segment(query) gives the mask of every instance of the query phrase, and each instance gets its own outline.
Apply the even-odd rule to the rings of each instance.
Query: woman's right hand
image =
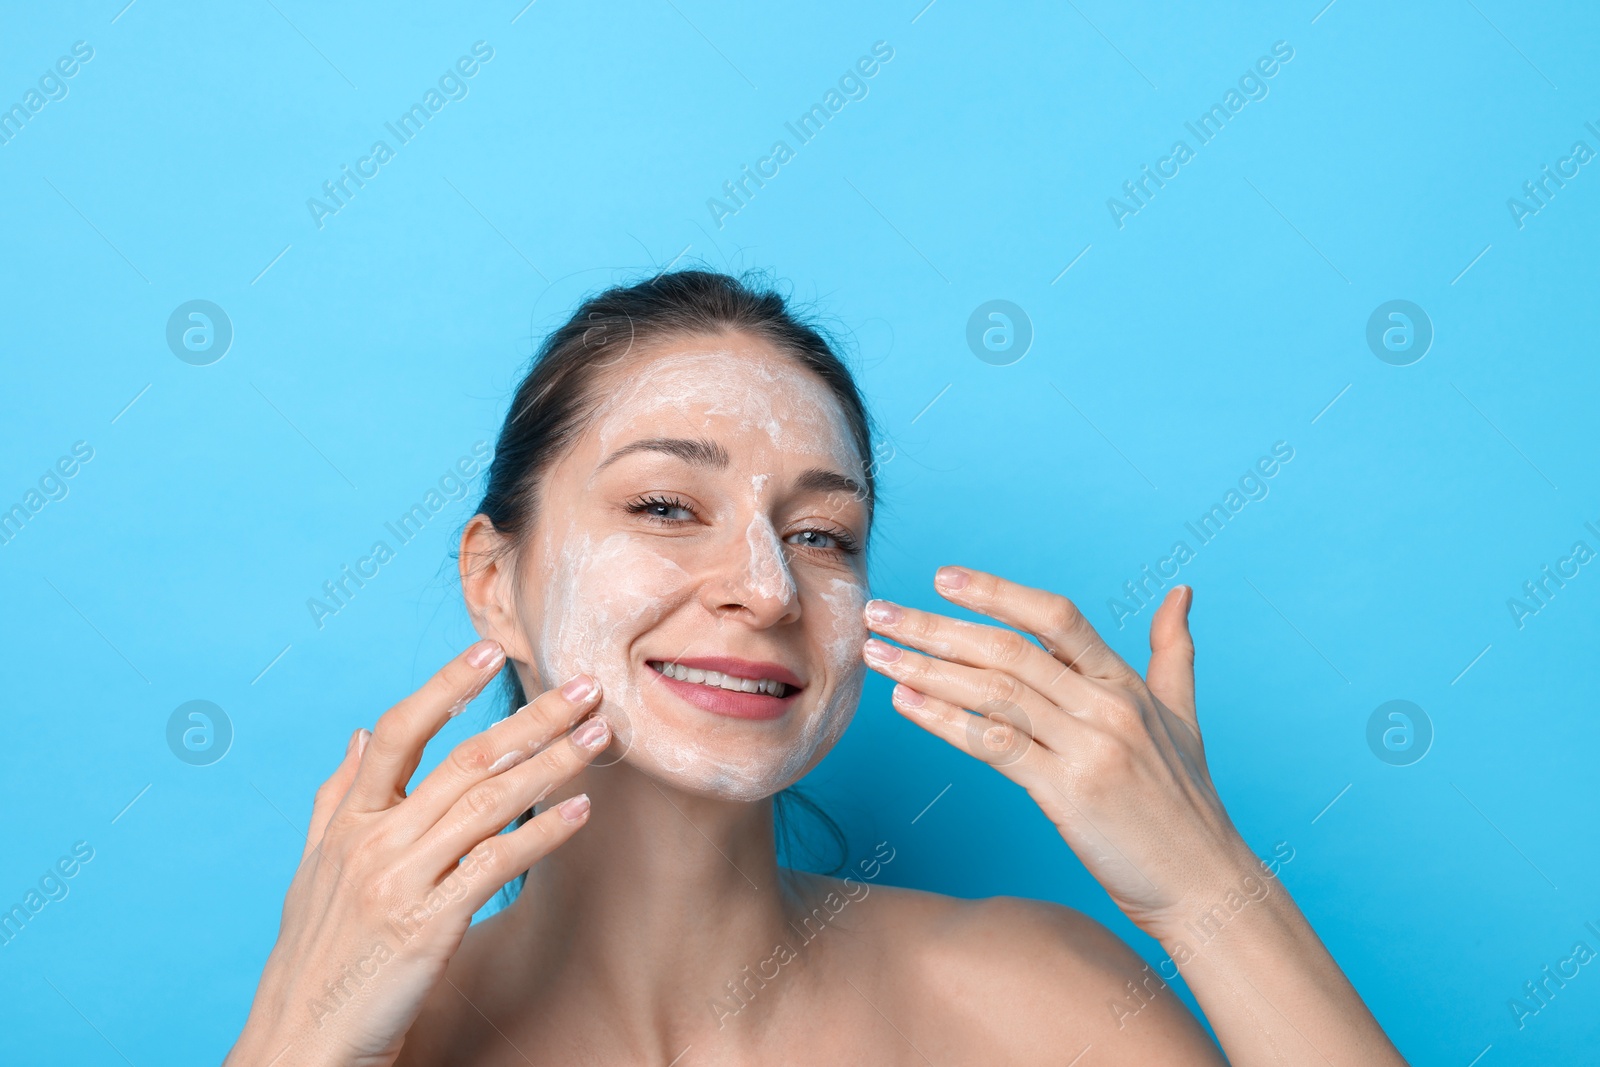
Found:
[[[475,913],[499,888],[568,840],[588,820],[588,797],[574,796],[503,836],[500,830],[574,776],[610,742],[610,730],[598,715],[568,733],[598,702],[599,685],[583,675],[541,695],[525,707],[461,744],[407,796],[406,787],[421,760],[425,744],[497,674],[506,660],[498,644],[481,640],[382,716],[373,731],[357,730],[338,769],[316,793],[305,852],[287,894],[279,932],[241,1037],[225,1061],[227,1067],[393,1064],[410,1027],[459,946]]]

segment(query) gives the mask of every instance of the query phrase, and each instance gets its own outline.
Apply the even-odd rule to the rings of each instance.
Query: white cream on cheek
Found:
[[[638,743],[642,719],[639,680],[630,656],[633,635],[646,632],[681,605],[690,586],[689,575],[671,559],[651,549],[645,537],[615,532],[596,545],[590,533],[570,522],[563,536],[552,537],[534,573],[542,575],[537,669],[547,685],[555,686],[582,672],[598,680],[603,692],[600,710],[610,722],[616,736],[614,752],[625,752]]]
[[[859,700],[865,668],[860,662],[865,588],[860,578],[806,572],[798,586],[763,497],[771,474],[751,474],[742,577],[750,595],[790,604],[799,596],[806,643],[807,690],[785,718],[767,722],[727,719],[679,704],[643,672],[650,669],[634,659],[634,647],[648,638],[651,658],[723,654],[748,646],[748,621],[708,615],[698,596],[703,581],[726,579],[726,558],[707,557],[717,574],[692,574],[670,556],[675,541],[641,532],[611,533],[598,543],[573,520],[562,533],[543,540],[546,547],[531,571],[539,604],[537,667],[546,685],[558,685],[579,672],[597,678],[604,691],[601,708],[618,737],[610,753],[695,792],[743,800],[761,799],[793,783],[843,734]],[[857,465],[853,442],[827,387],[786,362],[735,357],[719,351],[657,359],[602,406],[598,420],[599,457],[641,436],[702,436],[709,422],[758,437],[772,452],[831,455],[841,471]],[[662,648],[661,635],[682,635],[683,648]]]
[[[802,592],[802,611],[814,614],[821,648],[808,655],[810,698],[775,725],[725,718],[676,704],[664,690],[655,691],[647,703],[644,687],[656,688],[631,654],[634,641],[671,615],[704,612],[696,597],[696,583],[684,569],[634,534],[614,533],[596,546],[588,534],[570,527],[558,558],[543,560],[536,572],[550,576],[543,586],[538,668],[548,685],[556,685],[581,672],[598,679],[604,692],[600,709],[616,731],[613,753],[695,792],[746,801],[768,796],[792,783],[844,732],[859,699],[863,669],[855,652],[866,635],[860,621],[864,595],[860,582],[834,578],[812,599]],[[702,618],[685,648],[653,654],[688,657],[726,652],[730,629],[745,624],[723,618],[707,636]]]
[[[822,653],[834,685],[828,704],[818,717],[822,728],[812,751],[831,748],[849,724],[858,705],[866,671],[860,652],[867,636],[863,612],[867,597],[865,585],[860,579],[832,578],[818,594],[826,608],[827,626],[821,627]]]

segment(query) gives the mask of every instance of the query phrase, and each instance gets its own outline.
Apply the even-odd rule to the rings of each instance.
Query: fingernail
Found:
[[[969,584],[970,574],[962,568],[951,566],[940,567],[936,574],[935,581],[938,586],[947,590],[956,591],[964,588]]]
[[[874,639],[868,639],[864,646],[864,653],[868,658],[884,663],[894,663],[902,658],[902,649]]]
[[[503,651],[496,641],[485,639],[475,644],[468,652],[467,661],[473,667],[482,669],[498,662],[504,655]]]
[[[572,823],[579,821],[590,810],[590,801],[586,794],[580,794],[562,802],[555,808],[565,822]]]
[[[886,601],[875,599],[868,602],[865,608],[865,615],[869,621],[881,624],[891,624],[899,621],[903,614],[899,607]]]
[[[581,748],[598,748],[609,732],[608,724],[603,718],[596,716],[585,721],[573,733],[572,740],[575,745]]]
[[[347,755],[355,750],[361,731],[361,729],[352,732],[351,736],[347,743]]]
[[[358,732],[356,743],[356,754],[358,761],[361,759],[371,737],[371,732],[363,727]]]
[[[563,685],[561,689],[562,695],[568,700],[575,703],[588,699],[598,689],[594,679],[584,673],[576,676]]]
[[[926,702],[923,695],[903,684],[897,683],[892,692],[892,700],[904,706],[914,708],[920,707]]]

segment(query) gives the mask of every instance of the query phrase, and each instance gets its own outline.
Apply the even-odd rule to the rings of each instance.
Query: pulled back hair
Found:
[[[860,480],[865,488],[869,527],[875,496],[871,422],[852,375],[821,330],[793,314],[783,296],[757,280],[701,270],[660,272],[632,285],[612,287],[583,301],[569,319],[545,338],[517,390],[498,438],[485,492],[478,509],[500,533],[519,543],[536,524],[543,476],[583,431],[602,401],[602,372],[621,366],[633,352],[648,343],[674,338],[741,332],[761,339],[821,380],[838,402],[861,459]],[[844,832],[812,801],[791,786],[778,794],[773,811],[780,848],[793,830],[787,806],[796,806],[819,818],[838,858],[831,870],[841,869],[846,859]],[[503,674],[509,715],[528,701],[514,668]]]

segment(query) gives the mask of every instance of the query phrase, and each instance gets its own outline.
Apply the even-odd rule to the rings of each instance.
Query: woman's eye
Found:
[[[654,522],[673,525],[694,521],[697,517],[695,512],[688,502],[673,496],[653,496],[634,500],[626,504],[626,511],[631,514],[643,516]]]
[[[804,530],[788,536],[784,539],[789,543],[811,548],[828,549],[840,547],[838,539],[831,535],[817,530]]]
[[[687,508],[680,505],[663,502],[653,502],[647,504],[643,507],[642,512],[652,517],[666,521],[686,521],[694,518],[693,512]]]

